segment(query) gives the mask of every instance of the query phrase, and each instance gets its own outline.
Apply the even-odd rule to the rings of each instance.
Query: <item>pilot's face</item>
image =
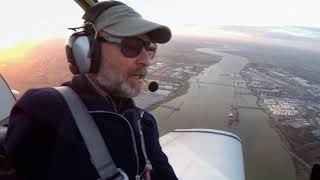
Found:
[[[148,52],[143,48],[139,54],[135,57],[127,57],[121,52],[121,48],[120,44],[113,43],[109,43],[101,42],[101,60],[100,69],[97,74],[97,78],[100,84],[101,84],[109,91],[115,95],[123,97],[133,97],[138,95],[141,91],[144,81],[144,79],[147,73],[147,69],[150,64],[150,58]],[[150,41],[147,35],[141,35],[138,37],[146,41]],[[109,36],[108,33],[103,32],[98,35],[101,36]]]

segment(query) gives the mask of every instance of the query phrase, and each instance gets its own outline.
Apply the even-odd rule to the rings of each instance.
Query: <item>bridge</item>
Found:
[[[235,94],[244,95],[255,95],[253,93],[249,92],[235,92]]]
[[[259,107],[245,106],[241,106],[241,105],[236,107],[241,108],[252,109],[261,110],[264,108]]]

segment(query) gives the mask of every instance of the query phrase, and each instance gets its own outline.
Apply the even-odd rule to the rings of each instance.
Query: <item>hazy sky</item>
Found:
[[[318,0],[252,0],[198,0],[194,1],[184,0],[125,0],[124,2],[133,7],[146,18],[172,27],[173,32],[180,32],[187,31],[187,26],[183,26],[183,28],[176,28],[182,25],[195,25],[201,26],[224,25],[292,25],[315,27],[320,27],[320,1]],[[81,25],[83,12],[81,8],[77,6],[73,0],[8,0],[2,2],[0,6],[0,21],[2,24],[0,30],[0,50],[14,45],[18,42],[33,39],[39,37],[65,36],[68,31],[67,27]]]

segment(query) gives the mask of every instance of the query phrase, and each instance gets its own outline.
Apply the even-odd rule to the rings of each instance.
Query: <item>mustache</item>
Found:
[[[134,69],[129,71],[128,73],[128,77],[131,76],[138,75],[139,76],[146,77],[148,73],[148,70],[145,68],[137,68],[139,69]]]

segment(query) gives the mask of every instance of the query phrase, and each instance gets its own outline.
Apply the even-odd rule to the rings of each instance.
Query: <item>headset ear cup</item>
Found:
[[[69,37],[68,40],[67,44],[66,42],[66,48],[65,46],[66,51],[67,59],[69,63],[69,70],[74,74],[78,74],[80,73],[79,70],[75,64],[76,64],[74,58],[72,51],[72,43],[70,43],[68,42],[72,40],[69,39],[73,37]]]
[[[98,40],[94,39],[94,35],[96,34],[95,29],[85,24],[83,28],[84,31],[73,33],[68,39],[66,45],[66,52],[70,70],[74,74],[80,74],[89,72],[96,73],[100,70],[99,69],[101,58],[101,49],[100,44]],[[106,1],[102,2],[98,2],[93,6],[89,8],[83,16],[85,23],[88,22],[92,24],[99,15],[104,11],[115,6],[124,5],[124,3],[117,1]]]
[[[78,32],[71,35],[68,39],[66,46],[66,52],[68,60],[70,64],[69,66],[70,70],[73,74],[80,74],[89,72],[91,64],[91,59],[88,57],[90,48],[90,34],[84,31],[82,32]]]

